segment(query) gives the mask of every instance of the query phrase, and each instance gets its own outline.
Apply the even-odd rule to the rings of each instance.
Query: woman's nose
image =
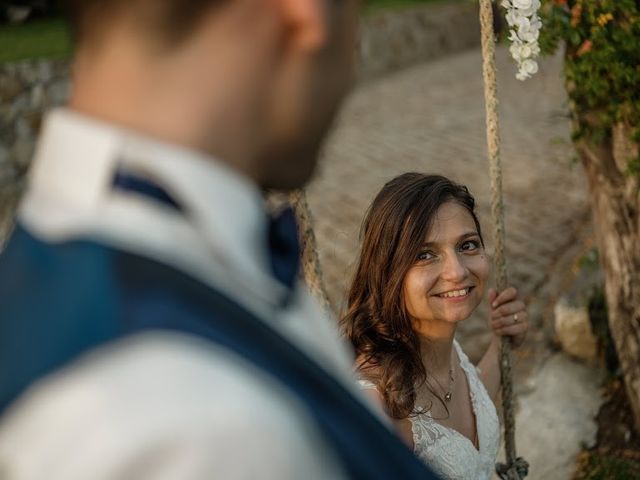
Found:
[[[461,260],[458,255],[454,254],[446,255],[441,274],[442,279],[452,282],[458,282],[464,279],[467,275],[467,268]]]

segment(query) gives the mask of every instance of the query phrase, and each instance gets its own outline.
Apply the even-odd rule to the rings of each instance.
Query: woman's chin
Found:
[[[475,308],[470,308],[459,308],[454,311],[450,311],[446,312],[440,317],[444,322],[452,324],[457,324],[462,322],[468,319],[472,314]]]
[[[452,317],[445,320],[448,323],[453,324],[457,324],[463,322],[469,318],[471,316],[469,315],[465,315],[467,316]]]
[[[441,318],[448,323],[459,323],[464,321],[471,317],[473,313],[477,308],[480,302],[480,299],[470,298],[467,301],[456,304],[451,304],[447,306],[447,308],[442,310],[441,314]]]

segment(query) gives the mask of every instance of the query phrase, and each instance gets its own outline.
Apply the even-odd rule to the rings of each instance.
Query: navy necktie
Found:
[[[152,181],[140,176],[119,170],[117,171],[113,180],[113,185],[116,189],[133,192],[153,199],[177,210],[182,211],[181,206],[161,187]]]
[[[299,272],[301,248],[300,246],[298,228],[294,211],[291,207],[288,207],[277,215],[270,218],[268,230],[268,238],[272,271],[273,275],[282,283],[292,290],[294,286]]]
[[[295,285],[300,265],[300,250],[297,224],[295,214],[289,206],[277,215],[269,218],[267,233],[267,239],[270,255],[270,262],[273,276],[280,282],[292,290]],[[113,182],[114,187],[121,190],[133,192],[151,198],[180,212],[184,211],[178,202],[160,186],[151,180],[128,172],[118,171],[115,176]]]

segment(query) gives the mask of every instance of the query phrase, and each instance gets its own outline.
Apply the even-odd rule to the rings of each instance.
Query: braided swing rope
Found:
[[[499,145],[500,145],[496,80],[495,49],[495,35],[493,25],[493,13],[491,0],[479,0],[480,6],[481,41],[482,49],[484,89],[486,112],[486,126],[491,195],[491,207],[494,231],[494,267],[497,291],[502,291],[508,286],[505,256],[505,247],[504,208],[502,194],[502,175]],[[504,417],[506,464],[496,464],[496,471],[502,479],[519,480],[527,476],[528,464],[522,458],[516,457],[514,405],[514,400],[511,367],[511,339],[502,339],[501,344],[500,363],[502,386],[502,397]]]
[[[319,258],[316,239],[313,227],[313,219],[308,205],[305,190],[297,190],[289,194],[288,201],[295,213],[298,223],[302,259],[303,275],[308,288],[312,294],[322,307],[328,313],[334,313],[324,283]]]

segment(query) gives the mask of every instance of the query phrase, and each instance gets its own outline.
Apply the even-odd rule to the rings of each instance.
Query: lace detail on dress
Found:
[[[475,368],[470,362],[458,343],[454,341],[460,364],[467,377],[472,405],[476,420],[479,449],[477,450],[470,440],[455,430],[444,426],[433,420],[430,412],[417,407],[415,416],[410,417],[412,428],[415,454],[420,458],[445,480],[489,480],[492,476],[500,438],[499,423],[495,407],[479,377]]]

